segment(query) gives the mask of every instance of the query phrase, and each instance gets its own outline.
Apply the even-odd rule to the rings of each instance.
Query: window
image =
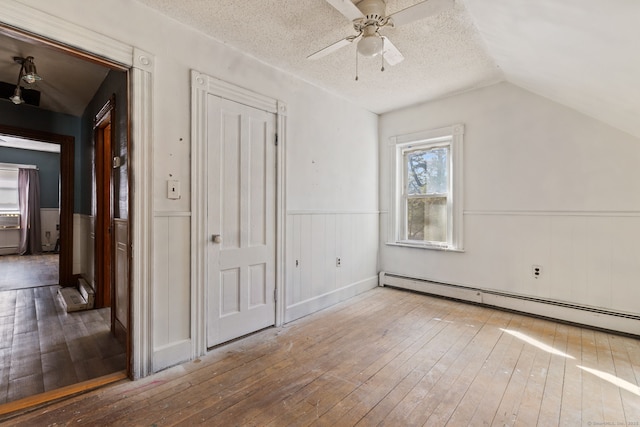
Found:
[[[18,169],[15,167],[4,167],[0,166],[0,212],[10,212],[12,213],[19,212],[18,185]]]
[[[452,127],[393,137],[395,176],[393,196],[392,235],[390,239],[391,244],[447,250],[462,250],[462,193],[461,189],[462,155],[462,137],[464,128],[461,124]]]

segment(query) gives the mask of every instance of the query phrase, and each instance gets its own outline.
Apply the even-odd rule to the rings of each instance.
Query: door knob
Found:
[[[222,242],[222,239],[220,235],[219,234],[216,234],[212,235],[212,240],[214,243],[218,243],[218,244]]]

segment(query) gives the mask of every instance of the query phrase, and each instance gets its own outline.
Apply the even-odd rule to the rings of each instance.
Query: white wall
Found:
[[[161,361],[155,357],[154,370],[188,359],[190,303],[190,237],[188,232],[190,217],[190,70],[196,70],[285,102],[288,107],[288,126],[286,162],[287,230],[294,233],[293,240],[299,237],[291,225],[296,212],[319,213],[334,215],[339,218],[343,215],[369,215],[377,210],[377,116],[217,42],[134,1],[87,2],[80,0],[59,0],[44,2],[37,0],[22,0],[21,2],[141,49],[155,56],[153,105],[154,113],[153,171],[154,201],[152,288],[152,330],[154,355],[162,351]],[[366,261],[357,261],[363,267],[349,274],[349,280],[338,282],[341,287],[376,275],[377,218],[367,222],[361,233],[375,237],[366,251]],[[295,285],[306,290],[308,298],[318,298],[335,290],[335,284],[316,286],[304,281]],[[166,179],[180,179],[183,193],[181,200],[166,199]],[[329,303],[324,299],[307,307],[315,310]],[[361,236],[345,233],[344,239],[350,244]],[[298,310],[292,319],[308,313]],[[291,266],[286,265],[287,277],[291,277]],[[353,264],[353,259],[349,254],[344,261]]]
[[[292,127],[287,149],[287,196],[285,296],[286,305],[285,321],[293,320],[347,298],[377,285],[378,196],[377,191],[377,117],[313,89],[298,92],[289,105],[288,123]],[[335,265],[338,257],[341,261],[340,266]]]
[[[456,96],[382,115],[380,119],[380,170],[381,228],[380,270],[441,282],[557,300],[637,314],[640,289],[637,284],[640,273],[640,245],[637,238],[640,232],[640,140],[584,115],[507,83],[502,83]],[[464,253],[457,253],[385,246],[389,223],[390,137],[455,124],[464,123]],[[544,266],[541,279],[532,279],[533,264]]]
[[[95,274],[94,256],[95,248],[95,217],[88,215],[74,213],[73,218],[73,274],[80,274],[95,290]]]
[[[57,226],[59,223],[59,208],[40,208],[41,216],[41,240],[43,252],[49,252],[54,250],[57,239],[59,235],[59,231],[57,231]]]
[[[287,267],[286,274],[287,291],[285,295],[286,305],[285,321],[293,320],[377,286],[378,282],[377,272],[378,212],[332,212],[310,211],[290,213],[287,219],[287,231],[286,254]]]

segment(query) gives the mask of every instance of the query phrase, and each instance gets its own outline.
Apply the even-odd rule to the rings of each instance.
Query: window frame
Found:
[[[389,228],[388,245],[451,251],[463,251],[463,208],[462,175],[463,143],[464,127],[461,123],[451,126],[391,137],[391,157],[393,178],[391,183],[390,200],[391,211]],[[442,147],[448,147],[448,169],[447,218],[447,242],[431,241],[419,241],[406,239],[407,225],[407,200],[411,197],[407,194],[406,167],[406,156],[409,152],[428,150]],[[426,195],[419,198],[431,198],[435,195]]]

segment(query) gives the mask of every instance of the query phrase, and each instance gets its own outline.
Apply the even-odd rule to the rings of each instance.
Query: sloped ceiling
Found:
[[[19,39],[0,33],[0,81],[16,85],[17,79],[21,66],[12,59],[16,56],[21,57],[33,56],[38,73],[43,79],[31,85],[21,83],[23,87],[41,91],[40,108],[75,116],[80,116],[106,76],[109,69],[99,65],[74,57],[28,39]],[[24,108],[20,104],[14,108]],[[11,102],[6,99],[0,102]]]
[[[634,0],[464,0],[468,10],[472,16],[492,57],[503,71],[508,81],[538,94],[552,99],[632,134],[640,136],[640,15],[640,1]]]
[[[380,73],[380,59],[359,59],[359,81],[355,81],[355,46],[348,46],[333,54],[316,61],[306,60],[308,55],[354,32],[350,22],[324,0],[254,0],[248,1],[226,0],[209,1],[197,0],[137,0],[250,55],[348,99],[377,114],[505,80],[563,104],[640,137],[640,84],[636,81],[640,73],[640,57],[637,45],[640,40],[640,1],[630,0],[457,0],[452,10],[399,28],[382,30],[406,57],[405,61]],[[418,0],[387,0],[387,12],[392,13],[418,3]]]

